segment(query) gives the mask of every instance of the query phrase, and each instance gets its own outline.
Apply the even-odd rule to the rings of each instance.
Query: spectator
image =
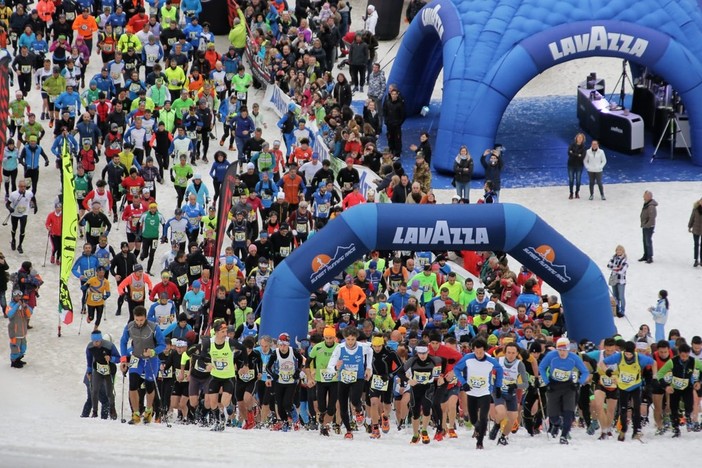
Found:
[[[575,186],[575,198],[579,199],[579,193],[584,161],[586,153],[585,146],[585,135],[582,133],[578,133],[575,137],[573,141],[569,146],[568,151],[568,159],[567,166],[568,170],[569,190],[570,192],[569,199],[573,199],[574,195],[574,184]]]
[[[420,135],[420,142],[419,146],[414,144],[410,145],[410,150],[415,152],[422,152],[424,156],[425,160],[428,165],[431,165],[431,160],[432,150],[431,145],[429,141],[429,134],[426,132],[422,132]]]
[[[584,168],[587,170],[589,178],[589,191],[590,193],[589,200],[593,200],[594,196],[594,185],[597,184],[602,201],[606,200],[603,189],[602,178],[602,173],[607,161],[604,151],[599,148],[599,144],[597,140],[592,140],[591,147],[587,150],[584,162]]]
[[[499,197],[499,193],[501,189],[501,172],[504,166],[502,155],[502,147],[497,145],[493,150],[488,149],[482,154],[480,161],[482,166],[484,167],[486,180],[490,180],[494,184],[492,188],[495,194],[493,202],[498,202]]]
[[[385,101],[383,107],[383,116],[387,130],[387,140],[391,151],[395,157],[400,157],[402,152],[402,129],[401,127],[404,122],[406,117],[404,100],[397,89],[393,88],[390,92],[389,96]]]
[[[363,17],[364,25],[364,30],[369,32],[375,36],[375,31],[378,20],[378,14],[376,11],[375,6],[369,4],[367,8],[367,13],[365,17]]]
[[[616,302],[616,313],[619,318],[624,317],[626,304],[625,297],[626,275],[628,267],[627,255],[623,246],[617,245],[615,249],[615,253],[608,263],[607,268],[611,271],[608,283],[612,289],[612,293]]]
[[[351,78],[353,86],[353,92],[364,92],[365,81],[366,77],[366,67],[369,57],[369,51],[368,46],[362,39],[362,35],[358,33],[354,36],[354,40],[349,49],[349,69],[351,74]]]
[[[665,340],[665,324],[667,321],[669,310],[668,292],[665,290],[659,290],[658,299],[656,305],[647,309],[651,314],[654,320],[656,326],[655,329],[655,341]]]
[[[645,191],[643,195],[644,202],[640,216],[641,225],[643,237],[643,244],[644,252],[642,257],[638,261],[644,261],[649,264],[653,262],[653,252],[652,237],[654,232],[657,213],[657,208],[658,203],[654,200],[650,191]]]
[[[470,203],[470,184],[472,177],[474,166],[474,162],[466,146],[461,146],[454,162],[454,173],[453,184],[456,189],[456,195],[467,203]]]
[[[416,154],[416,161],[414,173],[413,178],[413,182],[419,183],[422,192],[427,193],[431,190],[431,183],[432,177],[431,170],[428,163],[425,160],[424,155],[421,151]]]
[[[693,234],[694,256],[694,262],[693,267],[699,266],[702,259],[702,244],[699,242],[702,235],[702,198],[694,203],[688,226],[689,232]]]

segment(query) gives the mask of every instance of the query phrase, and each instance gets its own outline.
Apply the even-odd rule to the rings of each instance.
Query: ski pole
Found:
[[[43,263],[43,267],[46,267],[46,258],[48,253],[48,249],[50,237],[50,234],[47,234],[47,238],[46,242],[45,253]]]
[[[81,322],[80,320],[78,335],[80,335],[82,327],[83,320],[84,316],[82,310],[81,313]]]
[[[540,410],[542,418],[542,424],[546,424],[546,417],[545,413],[542,399],[541,394],[539,387],[537,387],[537,395],[539,403]],[[544,431],[543,431],[547,438],[548,440],[548,431],[544,425]],[[550,427],[550,420],[548,421],[549,425],[549,429]]]
[[[2,223],[2,226],[7,226],[8,224],[9,219],[11,215],[11,213],[8,213],[7,217],[5,219]]]
[[[125,390],[125,386],[126,372],[123,372],[122,387],[122,396],[120,417],[121,419],[121,423],[126,423],[126,419],[124,417],[124,410]]]

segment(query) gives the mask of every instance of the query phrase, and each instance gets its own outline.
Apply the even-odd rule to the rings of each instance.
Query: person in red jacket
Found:
[[[354,206],[361,204],[366,203],[366,200],[362,193],[360,193],[360,188],[359,184],[354,184],[352,192],[351,192],[345,196],[342,202],[342,208],[345,210]]]
[[[52,249],[50,261],[53,265],[55,263],[60,265],[61,258],[60,254],[61,250],[62,226],[62,204],[59,202],[55,204],[55,210],[47,215],[45,226],[48,232],[48,236],[50,237],[52,245]]]
[[[434,397],[434,403],[433,412],[436,416],[435,421],[437,429],[434,439],[440,442],[447,433],[449,438],[456,439],[457,435],[454,428],[458,398],[460,387],[453,373],[453,368],[458,361],[462,358],[462,354],[456,349],[441,343],[441,337],[438,333],[432,332],[429,337],[429,355],[440,357],[442,361],[442,365],[441,374],[437,380],[437,385]],[[447,427],[447,431],[443,430]]]
[[[143,178],[139,176],[136,168],[132,167],[129,172],[129,177],[125,177],[122,181],[121,185],[125,189],[127,200],[127,202],[132,203],[134,195],[138,195],[141,194],[142,190],[145,186],[145,182]]]
[[[162,270],[161,275],[162,281],[154,286],[151,291],[149,297],[152,302],[154,301],[156,297],[160,297],[160,292],[166,292],[168,295],[168,299],[175,302],[180,300],[181,295],[179,290],[176,284],[170,281],[170,272],[167,270]]]
[[[145,13],[145,9],[139,6],[137,14],[131,17],[127,24],[127,28],[135,34],[139,32],[143,29],[145,24],[149,22],[149,17]]]

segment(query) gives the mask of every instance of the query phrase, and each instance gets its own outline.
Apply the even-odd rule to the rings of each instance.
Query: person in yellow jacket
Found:
[[[128,51],[129,47],[133,47],[136,53],[140,53],[142,48],[142,44],[139,38],[129,30],[125,30],[125,31],[120,37],[117,44],[117,49],[125,55]]]
[[[172,96],[179,96],[181,91],[187,84],[187,78],[183,69],[177,63],[176,59],[170,59],[169,66],[164,71],[168,89]]]
[[[105,277],[105,266],[98,266],[96,269],[96,275],[87,280],[81,288],[86,291],[86,301],[88,317],[86,322],[90,323],[94,321],[94,329],[97,330],[101,322],[105,304],[105,300],[110,297],[110,287],[109,282]]]
[[[236,4],[238,17],[233,20],[233,26],[228,36],[230,42],[240,56],[242,55],[246,47],[247,32],[246,25],[246,19],[242,10]]]
[[[233,256],[226,256],[225,264],[220,266],[220,278],[219,285],[225,287],[228,293],[236,287],[236,279],[243,280],[243,274],[236,264]]]
[[[178,9],[173,5],[172,1],[166,1],[164,5],[160,8],[161,18],[161,22],[162,30],[164,30],[170,26],[170,23],[178,24]]]

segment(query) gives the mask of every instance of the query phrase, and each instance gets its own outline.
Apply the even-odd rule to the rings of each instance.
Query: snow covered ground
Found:
[[[511,437],[508,448],[487,444],[484,452],[473,452],[474,444],[467,431],[459,430],[459,439],[422,446],[408,446],[411,433],[393,430],[376,442],[359,433],[354,441],[346,441],[335,435],[328,440],[313,433],[275,433],[229,429],[222,433],[211,433],[206,429],[178,426],[169,429],[162,425],[132,427],[118,422],[78,418],[86,395],[82,380],[85,369],[84,350],[89,340],[89,325],[84,325],[78,336],[79,315],[73,325],[64,328],[63,338],[56,337],[58,266],[41,267],[46,239],[43,223],[58,189],[58,172],[52,167],[41,169],[38,216],[31,216],[24,256],[9,250],[9,227],[0,227],[0,247],[14,272],[23,260],[31,260],[41,273],[45,281],[29,335],[27,366],[21,370],[9,368],[9,358],[0,363],[0,466],[126,466],[131,463],[143,466],[187,465],[192,466],[241,465],[254,462],[270,466],[327,466],[331,463],[350,465],[412,465],[418,462],[432,466],[463,465],[485,466],[498,460],[501,465],[552,466],[579,462],[586,466],[602,465],[627,467],[643,463],[662,466],[685,466],[702,456],[702,435],[684,433],[682,439],[654,438],[651,428],[644,429],[648,444],[599,442],[576,428],[571,445],[564,447],[542,435],[532,439],[522,431]],[[605,187],[608,201],[567,200],[567,189],[560,187],[503,190],[502,201],[523,204],[536,212],[604,268],[617,243],[625,246],[632,261],[627,289],[627,313],[634,327],[651,322],[646,308],[654,303],[658,289],[669,289],[671,305],[669,328],[676,327],[688,338],[702,330],[697,288],[702,278],[702,269],[692,269],[692,239],[686,227],[692,205],[702,194],[701,182],[672,183],[612,185]],[[593,70],[613,84],[620,70],[618,60],[591,59],[562,65],[535,78],[519,96],[570,95],[576,83]],[[659,217],[654,237],[655,263],[648,265],[635,262],[642,252],[638,220],[643,190],[651,190],[659,204]],[[126,318],[113,316],[117,297],[113,296],[108,305],[108,318],[100,328],[118,340]],[[168,217],[175,208],[172,185],[168,182],[158,187],[160,208]],[[617,319],[618,330],[627,338],[635,332],[625,319]],[[266,139],[275,138],[273,116],[267,116]],[[354,21],[358,21],[365,4],[355,0]],[[110,235],[113,246],[123,239],[124,228]],[[80,299],[77,281],[71,283],[74,303]],[[121,376],[116,386],[118,412],[121,404]],[[440,201],[448,202],[452,193],[441,190]],[[29,101],[37,112],[38,98],[34,91]],[[93,59],[89,77],[97,71],[99,59]],[[389,42],[381,44],[380,57],[393,45]],[[434,96],[440,98],[440,84]]]

